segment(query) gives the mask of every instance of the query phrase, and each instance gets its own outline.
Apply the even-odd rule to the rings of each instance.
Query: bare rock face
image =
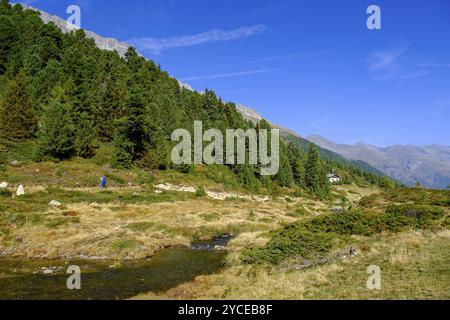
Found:
[[[261,114],[260,114],[254,109],[240,105],[236,105],[237,110],[244,116],[244,118],[254,123],[260,122],[263,118]]]
[[[130,45],[124,42],[121,42],[115,39],[111,38],[106,38],[99,35],[93,32],[85,30],[86,36],[94,40],[98,48],[110,51],[116,51],[122,57],[124,57]],[[27,5],[23,5],[23,7],[34,11],[38,11],[42,20],[45,24],[52,22],[60,29],[65,33],[73,31],[68,25],[66,21],[56,16],[51,15],[45,12],[32,7]]]
[[[263,120],[264,120],[268,121],[273,128],[281,130],[280,131],[281,135],[286,136],[290,136],[299,137],[299,135],[293,131],[270,122],[254,109],[241,105],[236,105],[237,110],[239,111],[246,120],[250,121],[255,124]]]

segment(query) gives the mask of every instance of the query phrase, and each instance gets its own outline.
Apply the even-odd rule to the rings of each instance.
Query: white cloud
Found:
[[[267,73],[271,72],[278,71],[278,69],[260,69],[258,70],[240,71],[238,72],[226,73],[210,75],[199,76],[189,77],[183,78],[182,81],[196,81],[200,80],[217,79],[233,77],[244,76],[259,74]]]
[[[406,50],[403,46],[399,48],[397,48],[380,51],[376,51],[371,53],[368,58],[369,65],[371,70],[386,70],[391,71],[394,69],[398,69],[398,60],[403,54]]]
[[[427,63],[419,65],[422,67],[437,68],[445,68],[450,67],[450,63]]]
[[[193,46],[213,42],[223,42],[241,39],[245,39],[246,38],[262,32],[266,29],[262,24],[249,27],[243,27],[229,31],[225,31],[216,29],[192,35],[168,37],[169,38],[155,38],[145,37],[132,39],[127,41],[141,51],[149,51],[153,53],[158,54],[167,49],[185,47]]]
[[[376,80],[390,80],[388,79],[407,80],[426,76],[431,73],[429,70],[419,69],[415,66],[408,65],[407,60],[403,58],[406,51],[407,51],[405,46],[398,46],[390,49],[371,52],[367,59],[370,70]]]
[[[250,63],[262,63],[278,61],[291,60],[303,58],[312,57],[331,55],[333,54],[332,52],[324,51],[309,51],[307,52],[298,53],[290,54],[279,55],[273,56],[269,56],[250,61]]]

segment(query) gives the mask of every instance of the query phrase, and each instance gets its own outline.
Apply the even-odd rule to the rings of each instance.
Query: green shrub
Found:
[[[333,240],[347,240],[346,236],[356,235],[369,236],[384,231],[398,232],[406,228],[432,228],[444,215],[444,210],[436,206],[407,204],[409,205],[392,205],[383,213],[365,213],[359,210],[351,210],[338,214],[321,216],[308,221],[302,221],[289,225],[275,234],[265,247],[244,251],[242,259],[244,263],[263,263],[278,264],[287,258],[298,257],[309,259],[317,258],[329,253],[333,245]],[[448,219],[442,223],[449,223]]]
[[[199,197],[206,197],[207,195],[205,190],[203,186],[198,186],[198,187],[196,191],[196,196]]]
[[[355,210],[351,210],[349,211],[345,211],[339,214],[322,216],[314,219],[309,223],[305,226],[310,230],[315,232],[334,233],[340,235],[367,235],[367,236],[372,234],[371,226],[371,222],[367,215],[361,211]]]
[[[437,220],[443,217],[444,213],[442,208],[435,206],[411,204],[404,205],[393,205],[389,206],[385,213],[379,216],[377,220],[377,228],[375,231],[385,230],[392,231],[400,231],[405,228],[409,227],[416,228],[429,228],[433,226]]]
[[[329,234],[313,232],[309,231],[300,224],[293,224],[280,231],[280,232],[271,239],[265,247],[251,250],[244,251],[243,260],[244,263],[255,264],[263,263],[278,264],[289,257],[298,257],[308,259],[315,259],[325,255],[331,250],[333,241],[333,236]]]
[[[135,240],[117,240],[112,243],[111,246],[114,250],[120,251],[133,248],[136,247],[137,243]]]
[[[287,216],[289,216],[295,218],[300,218],[308,215],[308,212],[303,208],[297,208],[296,210],[287,214]]]

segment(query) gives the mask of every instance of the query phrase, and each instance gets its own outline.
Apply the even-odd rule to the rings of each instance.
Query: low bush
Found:
[[[310,230],[315,232],[334,233],[338,235],[363,235],[367,236],[373,234],[371,227],[371,222],[369,218],[364,212],[357,210],[353,210],[349,211],[345,211],[341,213],[332,215],[327,215],[315,218],[305,225]]]
[[[404,205],[392,205],[388,207],[385,213],[378,216],[374,224],[374,232],[383,231],[392,231],[397,232],[407,228],[417,228],[424,229],[433,227],[439,219],[440,219],[444,216],[444,212],[442,208],[436,206],[411,204],[406,204]]]
[[[444,216],[444,210],[436,206],[407,204],[409,205],[391,205],[383,214],[373,213],[366,213],[360,210],[351,210],[338,214],[321,216],[311,220],[294,223],[275,233],[265,247],[244,251],[242,258],[243,263],[258,264],[263,263],[278,264],[288,258],[300,257],[306,259],[317,258],[329,253],[335,243],[340,240],[347,240],[350,235],[371,236],[383,231],[399,232],[407,228],[415,228],[426,229],[435,226]],[[448,218],[444,223],[448,222]]]
[[[318,258],[327,254],[331,250],[333,242],[333,235],[319,232],[314,232],[310,231],[299,224],[293,224],[280,231],[277,235],[272,238],[265,247],[261,248],[248,250],[244,251],[243,262],[248,264],[261,263],[279,264],[284,260],[291,257],[299,257],[313,259]]]
[[[289,216],[295,218],[300,218],[308,215],[308,212],[303,208],[297,208],[296,210],[287,214],[287,216]]]
[[[203,186],[198,186],[198,187],[196,191],[196,196],[199,197],[206,197],[207,195],[205,190]]]

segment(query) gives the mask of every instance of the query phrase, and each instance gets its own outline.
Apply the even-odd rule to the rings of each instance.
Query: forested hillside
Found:
[[[204,129],[217,128],[224,132],[227,128],[250,128],[256,126],[245,120],[237,110],[235,104],[222,101],[213,91],[207,90],[203,94],[183,88],[156,64],[139,55],[134,49],[130,48],[123,59],[115,52],[98,49],[93,40],[87,38],[83,30],[65,34],[52,23],[44,24],[36,11],[24,10],[22,6],[9,4],[7,0],[1,0],[0,5],[0,134],[2,139],[19,143],[33,141],[33,161],[58,159],[63,160],[76,156],[86,158],[94,156],[100,144],[111,146],[110,162],[114,167],[129,168],[136,166],[150,170],[177,170],[187,174],[192,169],[188,166],[174,166],[170,160],[172,144],[169,137],[176,128],[185,128],[192,132],[194,120],[202,120]],[[258,167],[246,165],[229,166],[239,180],[248,190],[253,191],[274,186],[303,188],[322,197],[327,197],[329,187],[326,174],[333,171],[341,175],[344,183],[357,181],[388,187],[393,187],[396,183],[376,172],[362,169],[360,165],[327,158],[323,162],[315,145],[308,146],[309,154],[297,142],[286,139],[281,147],[279,174],[271,178],[260,177]],[[257,127],[269,129],[269,124],[263,120]]]

